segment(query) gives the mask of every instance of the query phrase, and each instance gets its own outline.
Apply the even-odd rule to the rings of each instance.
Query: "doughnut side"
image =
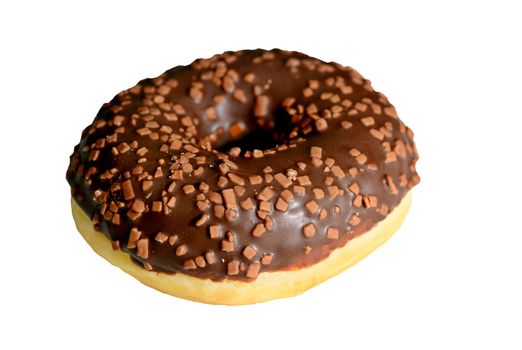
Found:
[[[71,199],[72,212],[78,230],[95,252],[112,264],[120,268],[137,279],[144,284],[167,294],[186,299],[211,304],[238,305],[258,303],[280,298],[295,296],[311,288],[336,275],[357,263],[388,240],[399,227],[405,218],[411,204],[411,192],[406,195],[398,206],[384,219],[363,235],[351,240],[343,247],[336,250],[325,259],[312,266],[294,270],[260,273],[255,281],[248,282],[231,280],[215,281],[193,277],[182,273],[170,274],[146,270],[131,260],[129,255],[113,248],[110,240],[94,229],[92,222],[78,205],[75,200]]]

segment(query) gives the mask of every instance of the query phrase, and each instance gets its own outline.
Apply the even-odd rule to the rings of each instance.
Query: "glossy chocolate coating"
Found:
[[[158,78],[141,80],[138,85],[119,94],[101,108],[92,125],[84,130],[80,143],[75,148],[67,174],[73,196],[81,207],[94,221],[98,230],[114,241],[137,262],[157,271],[188,274],[199,278],[252,280],[256,276],[247,276],[248,267],[266,255],[273,256],[269,264],[262,264],[260,272],[298,269],[318,262],[351,239],[366,232],[387,215],[419,180],[415,170],[417,155],[411,132],[396,116],[393,108],[382,94],[375,92],[367,81],[351,68],[320,61],[297,52],[252,50],[227,53],[171,69]],[[210,192],[220,193],[235,186],[236,207],[221,217],[215,203],[208,200]],[[285,211],[275,206],[285,187],[272,176],[279,173],[289,176],[290,184],[286,189],[294,195]],[[141,231],[140,239],[149,238],[146,255],[128,247],[131,228]],[[274,195],[263,203],[270,211],[260,212],[259,193],[269,185]],[[270,217],[274,227],[257,237],[251,233],[258,223],[270,226],[264,216]],[[210,252],[216,258],[214,262],[205,259],[204,268],[189,262]],[[145,211],[139,215],[128,215],[137,198],[143,202]],[[178,235],[174,244],[154,240],[159,231],[168,236]],[[305,193],[300,195],[300,182],[293,177],[296,171],[297,177],[308,176],[312,185],[303,185]],[[232,233],[233,251],[223,251],[222,240],[227,240],[227,231]],[[229,276],[228,262],[240,261],[240,273]],[[314,223],[315,235],[309,238],[303,234],[303,225]],[[322,148],[321,159],[313,161],[310,155],[312,146]],[[219,226],[220,238],[210,238],[209,225]],[[129,179],[133,196],[123,194],[122,183]],[[249,259],[242,252],[248,244],[256,250],[255,255]],[[250,197],[255,208],[245,210],[240,203]],[[313,200],[319,207],[313,214],[304,206]],[[260,184],[251,184],[248,177],[257,175],[264,179]],[[242,186],[228,177],[232,172],[245,181]],[[328,227],[338,229],[338,237],[327,237]],[[180,245],[186,245],[186,252],[178,257],[175,252]],[[227,153],[235,145],[241,146],[241,154]],[[152,211],[153,201],[161,202],[161,211]],[[170,197],[175,197],[174,207],[165,210]],[[253,149],[265,151],[262,157],[253,157]],[[355,182],[360,189],[354,192],[349,189]],[[314,188],[323,190],[324,198],[314,192]],[[227,158],[234,163],[223,166]]]

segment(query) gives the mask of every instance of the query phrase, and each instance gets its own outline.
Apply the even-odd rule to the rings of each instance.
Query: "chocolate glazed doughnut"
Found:
[[[297,294],[352,265],[384,242],[400,224],[408,209],[410,189],[420,181],[415,169],[417,155],[412,131],[399,120],[393,106],[352,68],[324,62],[297,52],[245,50],[197,60],[188,66],[178,66],[153,79],[146,79],[119,94],[101,108],[92,124],[83,131],[80,143],[75,147],[66,176],[71,186],[73,212],[79,231],[99,254],[152,287],[177,296],[208,303],[239,304],[258,302]]]

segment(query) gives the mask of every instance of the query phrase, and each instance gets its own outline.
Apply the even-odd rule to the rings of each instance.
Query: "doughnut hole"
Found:
[[[235,137],[233,130],[235,126],[232,124],[223,136],[221,145],[217,145],[216,150],[225,153],[235,147],[239,147],[242,155],[247,151],[261,150],[262,151],[269,150],[284,144],[288,144],[291,140],[303,135],[301,128],[301,124],[308,118],[302,118],[297,124],[294,118],[283,108],[279,108],[261,119],[250,114],[244,117],[241,123],[243,128],[239,134]]]

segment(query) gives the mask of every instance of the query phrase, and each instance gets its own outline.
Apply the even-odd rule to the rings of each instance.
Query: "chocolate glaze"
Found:
[[[227,53],[168,70],[158,78],[142,80],[134,87],[119,94],[101,108],[92,124],[83,131],[80,143],[75,147],[66,176],[72,188],[72,195],[84,211],[92,218],[97,229],[114,241],[137,262],[149,269],[170,273],[182,273],[218,281],[227,278],[249,281],[257,274],[247,275],[248,267],[268,254],[273,257],[268,265],[261,265],[261,272],[298,269],[318,262],[353,238],[366,232],[387,215],[419,180],[415,170],[417,155],[411,132],[396,116],[394,110],[385,97],[371,88],[370,83],[351,68],[324,62],[297,52],[249,50]],[[203,181],[216,193],[235,186],[223,169],[227,157],[231,162],[229,171],[244,179],[244,189],[237,188],[235,218],[216,217],[216,204],[208,201],[209,195],[201,185]],[[275,204],[285,188],[275,179],[266,183],[267,166],[271,168],[271,176],[279,173],[309,177],[312,184],[304,186],[306,193],[301,195],[294,190],[299,181],[292,178],[288,190],[294,194],[286,211],[276,209]],[[271,205],[268,214],[274,227],[256,238],[251,232],[258,223],[267,223],[257,214],[261,202],[255,197],[268,185],[275,193],[267,202]],[[128,246],[131,228],[141,231],[140,239],[149,238],[146,255]],[[138,198],[145,203],[145,211],[137,219],[130,209]],[[223,251],[221,241],[227,237],[226,231],[233,234],[234,251]],[[217,260],[211,264],[206,258],[204,267],[194,266],[193,259],[212,253]],[[168,236],[177,235],[175,244],[156,242],[155,237],[160,231]],[[240,261],[240,272],[236,275],[227,275],[228,262]],[[322,149],[321,160],[312,164],[310,154],[312,145]],[[130,180],[133,196],[126,199],[121,187],[125,180]],[[302,226],[309,223],[315,224],[315,236],[305,237]],[[256,250],[256,255],[249,260],[241,253],[248,244]],[[220,237],[216,239],[209,236],[209,225],[219,226]],[[313,214],[304,205],[313,199],[318,205],[318,212]],[[239,204],[250,197],[255,207],[246,211]],[[237,145],[241,145],[241,154],[226,155],[226,151]],[[340,236],[327,238],[328,227],[338,228]],[[260,174],[265,180],[253,186],[248,178]],[[179,245],[186,245],[187,251],[182,257],[174,254]],[[360,188],[360,199],[348,188],[355,182]],[[335,185],[341,193],[332,198],[327,188]],[[162,202],[162,211],[152,211],[152,201]],[[166,204],[173,195],[176,200],[174,206],[165,213]],[[254,148],[266,152],[262,158],[252,157]],[[313,188],[324,190],[324,198],[315,198]],[[205,213],[209,216],[205,223],[196,226],[198,219]],[[345,175],[334,176],[332,169],[335,164]],[[197,208],[197,195],[209,208]],[[229,180],[226,185],[218,185],[221,175]],[[144,181],[152,181],[152,189],[144,189]],[[215,107],[216,120],[208,107]],[[190,183],[196,188],[193,192],[186,188]],[[183,142],[180,150],[176,144],[179,138]],[[326,217],[321,218],[321,209],[326,209]],[[290,105],[288,97],[296,98]],[[360,219],[350,221],[354,214]]]

